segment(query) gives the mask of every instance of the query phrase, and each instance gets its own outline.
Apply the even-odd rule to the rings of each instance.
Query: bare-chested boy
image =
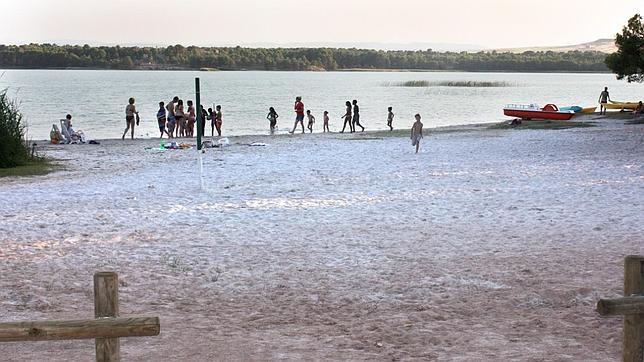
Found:
[[[420,141],[423,137],[422,128],[423,130],[423,125],[421,122],[421,118],[420,114],[416,114],[415,117],[416,121],[413,125],[411,130],[411,134],[412,146],[416,146],[416,153],[418,153],[419,149]]]

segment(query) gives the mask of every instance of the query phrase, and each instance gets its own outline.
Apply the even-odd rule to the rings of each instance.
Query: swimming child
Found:
[[[390,131],[393,131],[392,123],[395,115],[394,114],[392,111],[392,106],[388,107],[387,125],[389,128],[390,126]]]
[[[330,132],[329,127],[328,125],[329,121],[328,111],[324,111],[323,116],[323,133],[326,132]]]
[[[279,116],[273,107],[269,107],[269,112],[267,115],[267,119],[269,120],[270,124],[270,134],[274,134],[277,124],[277,119]]]
[[[421,122],[421,118],[420,114],[416,114],[415,117],[416,121],[413,125],[411,130],[411,134],[412,146],[416,146],[416,153],[418,153],[419,149],[420,141],[423,137],[422,131],[423,125]]]
[[[313,125],[315,122],[315,117],[312,115],[310,110],[307,110],[306,113],[307,113],[308,123],[307,127],[309,130],[311,134],[313,130]]]

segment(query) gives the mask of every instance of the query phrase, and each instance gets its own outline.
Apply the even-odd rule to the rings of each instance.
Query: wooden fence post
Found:
[[[95,318],[108,317],[118,317],[119,313],[118,280],[118,275],[114,272],[99,272],[94,274],[94,292]],[[95,346],[96,352],[96,362],[120,362],[120,347],[119,338],[96,338]]]
[[[643,349],[644,343],[644,314],[629,314],[624,316],[623,361],[644,361],[644,353]],[[625,258],[624,283],[624,296],[629,297],[633,295],[644,295],[644,257],[638,256],[628,256]]]

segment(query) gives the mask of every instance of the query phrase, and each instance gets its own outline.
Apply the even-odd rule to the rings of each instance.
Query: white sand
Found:
[[[355,141],[347,134],[233,138],[231,147],[204,154],[206,192],[200,192],[195,151],[148,152],[143,147],[158,145],[157,141],[103,141],[101,145],[46,146],[46,154],[63,160],[65,170],[41,177],[0,179],[0,321],[93,317],[92,274],[100,270],[118,270],[121,280],[121,315],[160,315],[162,325],[160,337],[122,339],[122,355],[128,361],[289,360],[557,360],[594,361],[619,360],[621,345],[621,318],[601,319],[593,310],[599,297],[620,296],[624,255],[644,253],[644,172],[644,127],[603,120],[598,127],[552,131],[497,131],[477,129],[451,133],[428,133],[417,156],[406,137]],[[1,360],[92,361],[94,354],[93,341],[0,344]],[[242,146],[253,141],[269,143],[267,147]]]

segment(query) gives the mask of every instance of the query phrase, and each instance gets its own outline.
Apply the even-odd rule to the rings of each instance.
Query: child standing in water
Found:
[[[328,111],[324,111],[323,116],[323,134],[324,132],[328,132],[330,133],[328,124],[329,122],[329,120]]]
[[[421,122],[421,118],[420,114],[416,114],[415,117],[416,121],[413,125],[411,130],[411,134],[412,146],[416,146],[416,153],[418,153],[419,149],[420,141],[423,137],[422,131],[423,125]]]
[[[393,131],[392,123],[395,115],[394,114],[392,111],[392,106],[388,107],[387,125],[389,128],[390,126],[390,131]]]
[[[310,132],[311,134],[313,129],[313,125],[315,122],[315,117],[312,115],[310,110],[307,110],[308,124],[307,128],[308,128]]]

